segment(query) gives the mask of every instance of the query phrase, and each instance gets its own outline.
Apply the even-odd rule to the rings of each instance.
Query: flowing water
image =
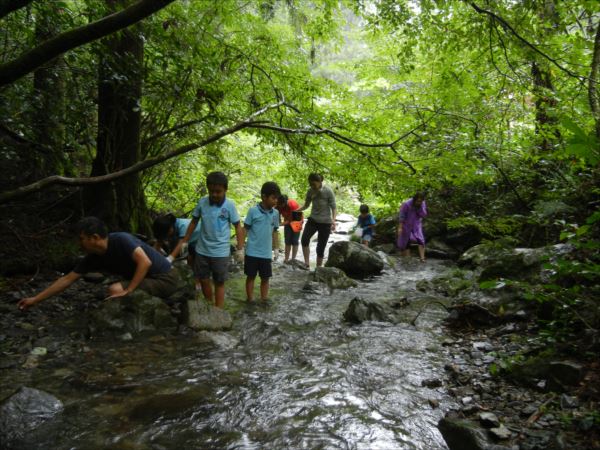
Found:
[[[27,448],[80,449],[98,448],[151,449],[447,449],[436,425],[453,401],[440,390],[420,386],[423,379],[442,378],[446,355],[441,343],[444,337],[440,323],[445,314],[441,308],[426,308],[413,326],[410,322],[420,309],[420,295],[415,289],[415,281],[431,278],[446,269],[442,263],[433,261],[422,264],[414,260],[400,262],[380,276],[359,283],[359,287],[344,291],[303,291],[308,273],[281,265],[275,267],[269,304],[247,305],[244,300],[242,276],[238,275],[227,284],[227,307],[234,317],[234,330],[222,333],[169,337],[159,336],[127,342],[91,342],[82,354],[73,355],[72,364],[40,369],[34,387],[52,392],[65,402],[65,412],[30,438]],[[414,300],[406,310],[406,322],[397,325],[375,322],[351,325],[343,321],[343,314],[354,295],[374,299],[407,297]],[[430,402],[439,402],[437,409]]]

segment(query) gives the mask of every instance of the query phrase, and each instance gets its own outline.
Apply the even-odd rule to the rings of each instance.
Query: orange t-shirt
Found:
[[[294,211],[300,208],[300,206],[296,201],[292,199],[288,199],[287,204],[287,205],[281,208],[278,205],[277,209],[284,220],[284,223],[289,223],[292,219],[292,211]]]

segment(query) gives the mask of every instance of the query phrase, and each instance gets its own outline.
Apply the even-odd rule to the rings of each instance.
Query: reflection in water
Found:
[[[348,291],[303,292],[307,273],[281,265],[276,267],[271,294],[273,300],[266,305],[245,305],[242,278],[232,280],[228,288],[231,294],[227,306],[235,317],[235,329],[230,333],[216,333],[212,344],[196,336],[181,336],[126,343],[89,343],[95,350],[69,372],[55,376],[47,372],[36,387],[49,390],[65,400],[67,409],[59,423],[32,438],[36,443],[30,448],[119,448],[126,449],[165,448],[282,449],[286,448],[333,449],[446,449],[445,444],[435,425],[451,401],[440,392],[420,386],[422,379],[443,377],[444,351],[441,347],[440,308],[428,308],[420,315],[416,328],[409,323],[422,304],[413,286],[418,279],[435,277],[444,267],[431,261],[424,265],[412,260]],[[352,326],[344,322],[342,315],[353,296],[368,298],[398,298],[405,295],[413,301],[406,311],[407,322],[397,325],[375,322]],[[441,404],[441,409],[431,409],[428,399],[437,399]]]

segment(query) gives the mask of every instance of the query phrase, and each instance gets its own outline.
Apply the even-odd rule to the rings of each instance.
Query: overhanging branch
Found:
[[[4,64],[0,65],[0,87],[7,85],[32,72],[57,56],[71,49],[78,47],[125,28],[151,15],[161,9],[174,2],[176,0],[140,0],[140,1],[118,12],[86,25],[62,33],[46,41],[15,59]]]

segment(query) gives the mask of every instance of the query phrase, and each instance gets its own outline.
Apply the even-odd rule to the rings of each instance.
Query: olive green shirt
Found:
[[[328,186],[322,185],[320,190],[309,189],[306,195],[305,204],[307,207],[312,204],[312,208],[310,216],[316,223],[325,223],[332,224],[332,210],[336,210],[336,205],[335,196],[332,190]]]

